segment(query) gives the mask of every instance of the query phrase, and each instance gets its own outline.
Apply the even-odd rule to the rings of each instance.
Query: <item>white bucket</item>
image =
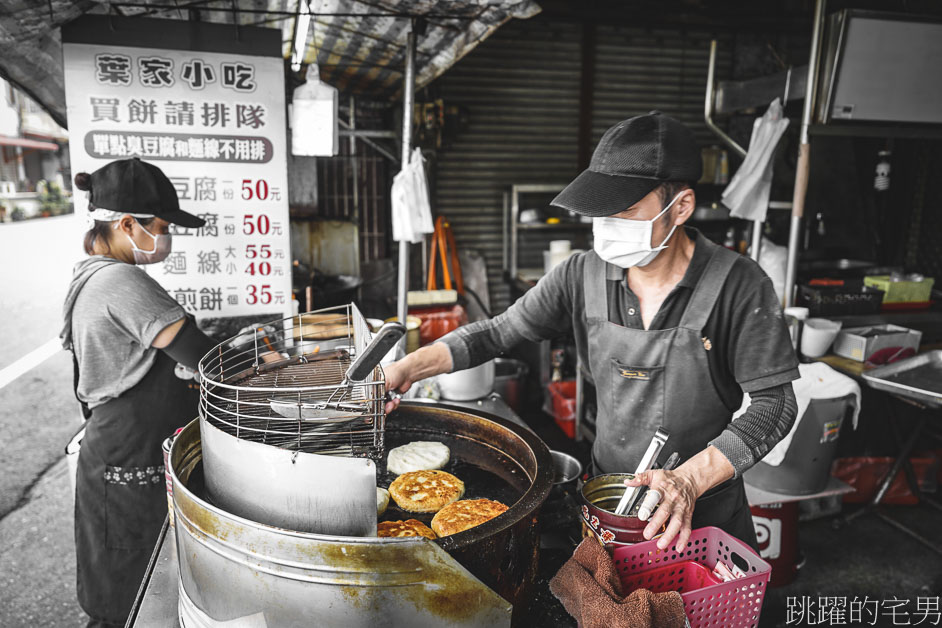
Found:
[[[553,253],[569,253],[571,249],[571,242],[568,240],[554,240],[549,243],[549,251]]]
[[[447,374],[442,374],[437,377],[441,392],[441,397],[446,400],[465,401],[480,399],[490,394],[494,386],[495,370],[494,361],[492,360],[468,369]]]
[[[801,353],[808,357],[816,358],[825,355],[840,331],[842,323],[820,318],[808,318],[804,323],[801,340]]]

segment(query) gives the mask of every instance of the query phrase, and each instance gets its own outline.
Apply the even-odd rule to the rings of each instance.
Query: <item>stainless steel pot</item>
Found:
[[[180,573],[180,619],[185,628],[218,628],[235,625],[274,628],[409,626],[423,627],[452,626],[510,626],[512,605],[475,578],[437,543],[421,538],[342,537],[304,533],[259,524],[226,512],[197,495],[202,481],[202,450],[198,423],[193,421],[176,437],[171,454],[177,551]]]
[[[550,451],[531,431],[493,415],[450,406],[403,402],[387,423],[386,437],[390,447],[414,440],[442,440],[452,449],[452,458],[473,462],[477,469],[454,470],[466,480],[466,497],[493,496],[512,506],[504,514],[475,528],[433,542],[421,539],[385,539],[304,533],[257,523],[224,510],[208,501],[202,477],[202,452],[197,421],[189,425],[174,442],[171,457],[181,579],[181,613],[201,619],[185,625],[216,626],[222,622],[263,613],[267,627],[309,625],[314,617],[318,626],[453,626],[508,625],[522,621],[536,573],[539,547],[539,527],[537,515],[550,490],[554,474]]]
[[[494,391],[498,393],[515,413],[520,414],[522,410],[523,401],[525,394],[526,380],[529,370],[528,366],[525,362],[516,359],[499,357],[494,359],[495,369]]]
[[[438,379],[443,400],[468,401],[482,398],[488,395],[494,388],[495,372],[495,366],[493,360],[465,370],[457,371],[452,373],[439,375]]]

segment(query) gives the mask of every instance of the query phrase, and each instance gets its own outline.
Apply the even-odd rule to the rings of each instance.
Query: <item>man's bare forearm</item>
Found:
[[[403,358],[399,363],[412,383],[435,375],[452,372],[452,360],[450,350],[445,344],[437,342],[421,348]]]
[[[678,473],[688,476],[696,488],[697,496],[701,496],[710,489],[733,477],[735,471],[733,466],[720,450],[713,446],[709,446],[693,456],[677,468]]]

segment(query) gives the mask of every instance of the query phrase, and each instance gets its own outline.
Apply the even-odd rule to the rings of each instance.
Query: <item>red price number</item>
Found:
[[[271,303],[273,298],[271,291],[271,287],[268,283],[260,286],[252,285],[247,286],[248,295],[246,301],[248,305],[253,305],[258,304],[267,305]]]
[[[243,225],[243,231],[244,235],[268,235],[270,228],[270,221],[267,215],[253,215],[249,214],[244,216]]]
[[[263,180],[257,180],[253,182],[251,179],[242,179],[242,200],[248,201],[255,199],[264,201],[267,200],[269,193],[269,187],[267,181]]]
[[[246,274],[255,275],[257,274],[266,276],[271,274],[271,263],[263,261],[261,262],[250,262],[246,270]]]
[[[246,245],[246,259],[253,259],[258,258],[265,259],[270,259],[272,256],[271,245],[267,244],[258,245],[256,244]]]

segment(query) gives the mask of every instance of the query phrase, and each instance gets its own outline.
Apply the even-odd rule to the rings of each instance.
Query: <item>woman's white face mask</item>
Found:
[[[125,234],[131,245],[135,264],[140,265],[158,263],[166,259],[171,251],[172,242],[172,238],[170,234],[162,234],[156,235],[152,234],[138,222],[138,224],[143,232],[153,240],[153,246],[150,251],[139,248],[133,239],[129,234]],[[118,222],[114,228],[119,228]]]
[[[649,220],[640,220],[610,217],[601,217],[593,218],[594,249],[601,259],[622,268],[641,267],[648,265],[662,249],[668,248],[663,244],[669,240],[676,228],[676,223],[659,245],[652,248],[653,225],[662,215],[668,211],[685,190],[676,195],[670,203],[656,216]]]

